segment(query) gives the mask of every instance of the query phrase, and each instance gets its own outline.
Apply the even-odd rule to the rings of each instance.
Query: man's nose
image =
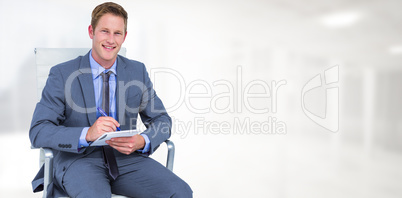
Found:
[[[113,44],[115,40],[114,35],[115,34],[109,34],[106,41],[110,44]]]

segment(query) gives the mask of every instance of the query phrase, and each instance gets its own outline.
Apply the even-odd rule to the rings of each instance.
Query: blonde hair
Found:
[[[95,8],[92,13],[91,25],[92,25],[94,31],[100,19],[104,14],[110,13],[116,16],[119,16],[123,18],[124,19],[125,31],[126,33],[127,31],[127,25],[128,15],[124,8],[118,4],[111,2],[108,2],[101,4],[96,7]]]

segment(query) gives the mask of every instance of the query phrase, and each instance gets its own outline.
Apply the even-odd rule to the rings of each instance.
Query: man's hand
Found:
[[[121,153],[128,155],[139,149],[143,149],[145,145],[145,141],[143,136],[138,134],[130,137],[123,137],[113,138],[110,140],[105,142],[108,144],[112,147],[117,150]]]
[[[116,127],[119,127],[120,125],[114,118],[105,116],[102,116],[97,119],[93,125],[89,128],[86,136],[86,140],[89,142],[90,141],[94,141],[102,135],[107,132],[111,132],[116,131]]]

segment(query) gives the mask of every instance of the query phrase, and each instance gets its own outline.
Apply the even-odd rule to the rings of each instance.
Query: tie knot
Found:
[[[102,72],[100,75],[102,76],[104,82],[108,82],[109,80],[110,74],[111,76],[112,71],[109,70],[109,71],[105,73],[106,72]]]

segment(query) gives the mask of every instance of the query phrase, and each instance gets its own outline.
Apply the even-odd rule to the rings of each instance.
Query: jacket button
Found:
[[[66,169],[65,166],[64,168],[63,166],[63,173]]]

